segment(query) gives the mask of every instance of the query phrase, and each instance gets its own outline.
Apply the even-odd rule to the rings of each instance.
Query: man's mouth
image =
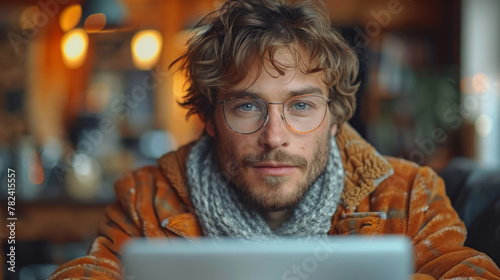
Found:
[[[266,163],[261,163],[253,165],[252,167],[262,176],[286,176],[291,174],[297,167],[292,165],[280,163],[270,162],[264,162]]]

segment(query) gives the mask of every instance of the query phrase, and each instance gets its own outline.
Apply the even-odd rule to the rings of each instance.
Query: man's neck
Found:
[[[284,211],[263,212],[262,215],[266,223],[267,223],[271,230],[275,230],[282,226],[282,224],[288,220],[291,216],[293,212],[293,210],[282,210]]]

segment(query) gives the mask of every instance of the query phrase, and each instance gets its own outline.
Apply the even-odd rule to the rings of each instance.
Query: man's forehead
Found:
[[[311,66],[311,62],[309,58],[309,52],[305,48],[294,45],[290,46],[282,46],[278,47],[271,53],[266,52],[263,56],[256,54],[252,55],[239,67],[242,69],[232,69],[232,70],[245,72],[245,77],[238,85],[234,85],[235,88],[239,88],[239,90],[250,87],[252,83],[264,73],[266,73],[274,77],[278,77],[282,75],[283,71],[292,70],[296,70],[304,72]],[[227,73],[230,75],[233,73]]]
[[[251,96],[260,97],[270,91],[275,92],[280,92],[280,95],[290,96],[294,95],[298,92],[305,94],[313,93],[328,97],[328,91],[324,82],[324,73],[320,71],[312,73],[307,73],[311,66],[308,59],[309,53],[303,48],[283,46],[277,48],[273,53],[263,57],[254,57],[249,59],[248,63],[239,69],[233,69],[233,71],[244,71],[245,73],[240,81],[229,86],[218,90],[218,98],[228,98],[234,96]],[[236,76],[240,73],[233,73]]]

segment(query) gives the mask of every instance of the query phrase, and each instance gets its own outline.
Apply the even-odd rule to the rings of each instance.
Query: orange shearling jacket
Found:
[[[430,168],[424,167],[399,159],[380,155],[348,125],[344,125],[337,136],[338,143],[345,171],[345,186],[337,210],[332,219],[330,234],[334,235],[349,234],[404,234],[410,238],[414,246],[416,275],[412,279],[447,279],[471,277],[475,279],[500,279],[500,270],[487,255],[463,246],[466,235],[466,230],[446,195],[443,181]],[[49,279],[122,279],[124,274],[119,261],[119,255],[122,244],[133,237],[194,238],[202,235],[201,229],[193,210],[186,185],[186,158],[193,144],[189,144],[158,159],[158,166],[145,167],[127,174],[115,184],[117,201],[106,209],[107,223],[103,225],[97,237],[89,249],[88,255],[71,261],[59,267]]]

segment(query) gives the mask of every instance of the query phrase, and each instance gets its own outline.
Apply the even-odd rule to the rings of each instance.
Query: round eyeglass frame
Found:
[[[281,117],[284,122],[288,128],[297,133],[301,134],[305,134],[313,132],[321,126],[324,121],[327,111],[331,108],[328,106],[333,99],[325,99],[321,96],[316,95],[312,94],[305,94],[303,95],[294,96],[290,97],[283,102],[268,102],[261,98],[249,97],[245,96],[241,97],[236,96],[230,97],[225,100],[217,100],[218,103],[223,105],[223,113],[225,121],[229,128],[235,132],[240,134],[247,135],[255,133],[259,130],[266,125],[269,119],[269,105],[282,105]],[[299,98],[306,96],[316,96],[324,100],[327,104],[327,108],[320,123],[319,123],[317,127],[312,130],[305,132],[301,132],[294,129],[290,125],[286,119],[284,111],[284,104],[289,100],[293,98]],[[265,121],[255,130],[251,132],[241,132],[233,128],[229,123],[226,116],[225,105],[227,101],[237,98],[244,98],[262,100],[266,105],[266,110]]]

